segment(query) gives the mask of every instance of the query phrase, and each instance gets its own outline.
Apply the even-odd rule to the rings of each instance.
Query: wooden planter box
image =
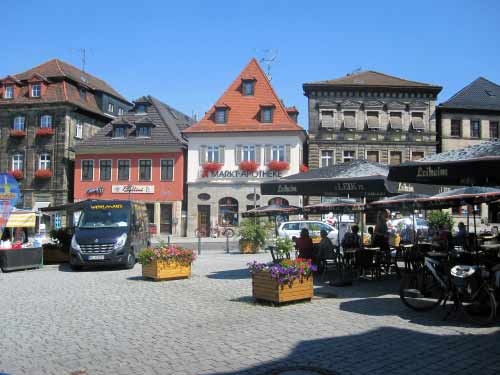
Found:
[[[178,263],[172,262],[168,263],[164,261],[154,261],[149,264],[142,264],[142,273],[143,277],[148,278],[154,279],[155,281],[177,279],[187,278],[191,276],[191,265],[185,266]]]
[[[262,271],[252,274],[252,294],[255,299],[268,301],[276,303],[304,300],[310,300],[313,296],[313,278],[312,273],[308,278],[304,278],[296,280],[290,285],[279,285],[277,281],[271,277],[270,272]]]
[[[260,247],[258,243],[249,240],[245,240],[241,239],[239,242],[240,252],[244,254],[252,254],[257,253],[260,251]]]

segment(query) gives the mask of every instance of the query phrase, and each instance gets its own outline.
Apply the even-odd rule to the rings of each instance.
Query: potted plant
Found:
[[[248,172],[251,173],[255,172],[258,168],[258,163],[257,165],[256,161],[251,160],[249,161],[241,161],[239,165],[240,170],[244,172]]]
[[[223,164],[222,163],[208,162],[209,163],[204,163],[202,166],[203,172],[202,176],[204,177],[208,177],[209,173],[213,173],[218,171],[222,168]]]
[[[52,171],[49,169],[40,169],[35,172],[34,177],[37,179],[49,179],[51,176],[52,178]]]
[[[281,258],[285,257],[289,258],[289,256],[293,251],[295,247],[295,244],[290,238],[286,237],[279,237],[277,238],[276,239],[276,255],[280,257]]]
[[[141,251],[138,255],[138,259],[142,266],[142,277],[154,279],[155,281],[164,280],[187,278],[191,275],[191,263],[195,260],[196,256],[193,250],[181,248],[174,245],[169,246],[161,245],[155,248],[147,248]]]
[[[254,219],[246,219],[241,222],[239,228],[239,232],[240,238],[239,242],[240,252],[243,253],[257,253],[265,244],[267,240],[269,233],[269,225],[266,224]]]
[[[248,264],[252,277],[252,295],[257,300],[264,300],[279,304],[278,303],[301,300],[310,300],[313,295],[313,279],[312,272],[316,270],[316,266],[308,259],[297,258],[296,260],[286,259],[282,260],[278,263],[259,263],[255,261]]]
[[[26,132],[22,130],[10,130],[9,135],[10,137],[17,138],[21,138],[26,136]]]
[[[304,165],[305,164],[300,164],[299,169],[300,172],[303,173],[308,171],[309,170],[308,166]]]
[[[39,128],[38,130],[37,128],[36,135],[38,137],[46,137],[54,135],[54,130],[51,128]]]
[[[23,171],[21,170],[13,170],[7,173],[11,174],[17,181],[24,179]]]
[[[285,161],[271,160],[267,165],[268,169],[272,171],[279,172],[286,170],[289,168],[289,163]]]

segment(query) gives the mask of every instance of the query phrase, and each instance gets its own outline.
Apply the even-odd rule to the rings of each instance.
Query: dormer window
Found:
[[[5,85],[4,98],[7,99],[13,99],[14,97],[14,86],[12,85],[7,85],[6,87]]]
[[[261,122],[264,123],[272,123],[273,121],[273,117],[274,107],[269,105],[265,105],[267,106],[261,106]]]
[[[215,122],[218,124],[223,124],[227,123],[227,108],[216,108],[215,115]]]
[[[137,136],[140,137],[150,137],[151,135],[151,127],[149,126],[145,126],[141,125],[143,126],[137,126],[136,131]]]
[[[255,81],[253,80],[243,80],[242,85],[242,92],[243,96],[252,96],[254,95],[254,91]]]
[[[110,113],[114,113],[114,104],[112,103],[108,103],[108,112]]]
[[[36,98],[41,96],[41,85],[40,83],[36,83],[31,85],[31,97],[35,97]]]
[[[144,104],[136,104],[135,109],[136,113],[146,113],[146,105]]]
[[[120,116],[124,114],[124,109],[120,107],[118,109],[118,115]]]
[[[114,128],[113,133],[113,138],[121,138],[125,137],[125,127],[122,126],[118,126]]]
[[[86,101],[86,90],[84,88],[80,88],[79,92],[80,94],[80,98],[82,101]]]

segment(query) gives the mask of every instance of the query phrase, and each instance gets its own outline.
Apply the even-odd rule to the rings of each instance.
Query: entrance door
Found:
[[[198,205],[198,224],[197,229],[203,233],[204,233],[204,237],[209,235],[210,225],[210,206],[208,205]]]
[[[160,207],[160,233],[168,234],[172,234],[172,205],[170,204],[161,204]]]

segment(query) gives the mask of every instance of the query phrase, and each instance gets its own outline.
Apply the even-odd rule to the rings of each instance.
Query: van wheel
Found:
[[[135,265],[136,261],[135,255],[132,249],[131,251],[128,255],[126,266],[126,269],[133,269]]]

